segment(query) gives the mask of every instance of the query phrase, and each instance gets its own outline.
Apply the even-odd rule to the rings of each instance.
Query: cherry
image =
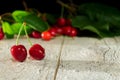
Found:
[[[17,61],[20,62],[26,61],[25,60],[27,56],[27,52],[26,48],[22,45],[13,45],[10,50],[11,52],[12,57]]]
[[[63,33],[63,29],[59,27],[56,27],[56,31],[58,35],[62,35]]]
[[[29,50],[29,52],[30,56],[34,59],[39,60],[43,59],[45,56],[45,50],[41,45],[37,44],[32,45],[32,42],[31,42],[27,32],[25,28],[24,26],[24,28],[27,39],[31,46]],[[38,32],[37,31],[37,33],[38,33]]]
[[[66,19],[64,18],[58,18],[57,21],[57,25],[60,26],[64,26],[66,23]]]
[[[25,60],[27,56],[27,51],[25,47],[23,46],[25,45],[18,45],[18,41],[20,36],[21,30],[22,32],[23,26],[25,29],[24,25],[25,27],[25,23],[23,23],[21,27],[17,36],[16,43],[16,45],[13,45],[10,50],[12,56],[16,61],[21,62],[25,61]]]
[[[4,33],[2,27],[0,27],[0,39],[1,41],[4,37]]]
[[[51,32],[45,31],[41,33],[41,37],[42,39],[47,41],[51,39],[52,37],[50,33]]]
[[[56,25],[54,25],[53,24],[52,29],[53,27],[56,33],[56,35],[60,35],[64,33],[63,32],[62,28]]]
[[[57,35],[57,33],[56,28],[52,27],[47,31],[50,32],[51,36],[53,36],[53,37]]]
[[[32,37],[35,38],[41,38],[41,33],[37,31],[33,31],[31,34]]]
[[[29,50],[29,52],[30,56],[34,59],[39,60],[43,59],[45,56],[45,50],[42,46],[38,44],[36,44],[32,45],[32,46]]]
[[[73,26],[67,26],[63,27],[63,34],[65,35],[69,35],[71,33],[72,27]]]
[[[69,36],[73,37],[77,35],[77,33],[78,33],[76,28],[72,28],[71,33],[70,32]]]

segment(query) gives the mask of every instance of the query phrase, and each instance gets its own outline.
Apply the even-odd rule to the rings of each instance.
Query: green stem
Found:
[[[64,6],[62,6],[61,11],[61,18],[63,18],[64,10]]]
[[[24,21],[24,28],[25,34],[27,38],[27,39],[31,46],[32,46],[32,42],[31,42],[26,29],[25,26],[26,28],[26,23]]]
[[[24,22],[21,27],[17,36],[16,43],[17,46],[18,44],[20,35],[24,25]]]

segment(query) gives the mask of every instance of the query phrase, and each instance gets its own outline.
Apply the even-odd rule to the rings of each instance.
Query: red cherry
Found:
[[[42,46],[38,44],[34,44],[29,50],[29,53],[32,58],[38,60],[42,60],[45,56],[45,50]]]
[[[62,35],[63,33],[63,29],[59,27],[56,27],[56,31],[58,35]]]
[[[1,41],[4,37],[4,33],[2,27],[0,27],[0,39]]]
[[[31,35],[33,38],[41,38],[41,33],[37,31],[33,31]]]
[[[76,28],[72,28],[71,33],[70,32],[69,36],[73,37],[77,35],[77,33],[78,33]]]
[[[68,35],[71,33],[72,27],[73,26],[66,26],[64,27],[63,28],[63,34]]]
[[[60,26],[64,26],[66,23],[66,19],[64,18],[58,18],[57,21],[57,25]]]
[[[50,32],[51,36],[53,36],[53,37],[57,35],[57,33],[56,28],[52,27],[47,31]]]
[[[56,32],[56,35],[60,35],[64,33],[63,32],[62,28],[57,26],[58,25],[55,25],[51,27],[54,28]]]
[[[52,37],[50,33],[51,32],[45,31],[41,33],[41,37],[42,39],[47,41],[51,39]]]
[[[27,56],[27,52],[26,48],[22,45],[16,45],[12,46],[10,50],[11,52],[12,57],[17,61],[20,62],[26,61],[25,60]]]

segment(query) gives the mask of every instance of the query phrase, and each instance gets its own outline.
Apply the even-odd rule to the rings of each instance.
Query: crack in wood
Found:
[[[119,52],[120,54],[120,45],[119,47],[120,43],[120,39],[117,37],[112,38],[103,40],[106,46],[109,48],[107,52],[106,50],[106,53],[103,54],[104,62],[110,63],[111,62],[115,63],[119,63],[120,57]]]
[[[110,49],[110,48],[107,44],[105,40],[103,40],[104,44],[106,45],[108,49],[107,49],[104,51],[102,51],[103,55],[103,62],[105,62],[106,58],[105,59],[106,54]],[[97,47],[99,47],[99,45],[96,40],[95,45]],[[95,47],[94,51],[97,53],[99,52],[97,51]]]
[[[106,53],[110,50],[109,46],[108,48],[103,54],[103,59],[104,63],[106,60],[105,55],[106,57]]]
[[[57,62],[57,67],[56,67],[53,80],[56,80],[58,70],[60,65],[60,61],[62,50],[64,42],[65,36],[62,41],[59,54]]]
[[[103,54],[103,57],[104,61],[103,59],[104,63],[106,61],[106,57],[105,57],[107,52],[111,49],[110,47],[105,40],[103,40],[105,45],[108,47],[108,51],[107,49]]]

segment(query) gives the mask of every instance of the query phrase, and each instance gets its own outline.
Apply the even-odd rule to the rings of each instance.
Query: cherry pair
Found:
[[[23,28],[24,28],[24,29],[27,39],[31,46],[29,50],[29,54],[33,59],[40,60],[44,58],[45,56],[45,50],[41,45],[37,44],[32,45],[31,41],[30,40],[27,32],[25,26],[26,28],[26,23],[24,22],[21,27],[17,36],[16,43],[16,45],[13,45],[10,50],[12,56],[16,61],[21,62],[25,61],[25,60],[27,57],[27,50],[24,45],[18,44],[18,39],[19,41],[20,34]]]
[[[18,45],[13,45],[10,50],[11,52],[12,57],[16,60],[16,61],[21,62],[25,61],[27,57],[27,50],[24,45],[20,45],[22,44]],[[37,60],[42,60],[45,56],[45,50],[42,46],[38,44],[34,44],[34,46],[33,44],[31,48],[30,46],[29,53],[30,57]]]

